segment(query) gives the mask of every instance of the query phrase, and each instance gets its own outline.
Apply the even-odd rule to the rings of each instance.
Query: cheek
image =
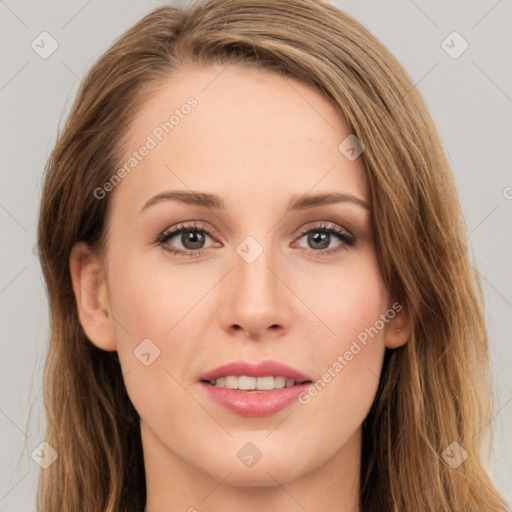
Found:
[[[327,336],[316,338],[314,358],[317,362],[317,380],[299,400],[304,407],[309,408],[308,417],[318,423],[314,428],[322,429],[322,423],[326,418],[326,410],[330,422],[345,430],[344,434],[338,431],[339,439],[343,439],[361,424],[373,403],[378,386],[385,348],[384,334],[387,323],[381,319],[386,312],[388,296],[375,266],[368,266],[355,273],[348,273],[328,282],[326,298],[322,303],[317,296],[318,316],[324,319],[332,332]]]
[[[196,356],[199,347],[194,344],[194,322],[200,309],[198,304],[205,290],[200,286],[202,277],[193,278],[191,274],[179,270],[169,271],[169,266],[151,264],[150,258],[131,256],[124,259],[118,258],[120,264],[112,267],[109,273],[109,295],[111,310],[115,319],[114,326],[118,353],[129,395],[137,409],[158,410],[163,400],[179,397],[182,389],[177,382],[184,382],[190,379],[187,370]],[[166,393],[161,392],[165,385]]]
[[[316,356],[323,362],[321,372],[308,390],[299,397],[300,408],[297,417],[307,418],[307,431],[322,434],[322,441],[315,449],[315,457],[319,460],[325,460],[342,448],[360,427],[367,415],[374,401],[378,387],[384,352],[385,350],[381,332],[364,343],[354,336],[340,337],[328,347],[323,347],[321,356]],[[353,332],[359,331],[354,324],[349,328]]]
[[[126,329],[119,325],[115,326],[116,332],[121,340],[127,338],[127,331],[132,342],[136,343],[145,338],[151,338],[158,344],[169,338],[175,328],[188,312],[201,297],[201,289],[195,286],[200,283],[190,280],[190,275],[178,269],[170,272],[169,267],[161,264],[151,264],[152,260],[142,255],[138,258],[133,250],[134,255],[128,258],[111,272],[109,283],[112,310],[115,316]]]
[[[114,324],[118,353],[126,388],[131,401],[143,420],[161,421],[170,428],[174,420],[173,416],[164,412],[176,410],[178,405],[181,412],[187,417],[194,414],[194,403],[179,384],[185,380],[186,369],[190,367],[191,346],[184,330],[187,324],[187,312],[191,307],[193,302],[197,302],[199,293],[181,293],[181,289],[187,291],[185,280],[177,272],[164,279],[161,269],[132,264],[127,260],[123,266],[110,274],[112,293],[111,308],[116,320]]]
[[[336,269],[328,269],[327,273],[309,276],[303,280],[302,296],[307,297],[307,303],[324,325],[322,332],[328,340],[330,348],[342,353],[349,348],[351,340],[375,324],[380,314],[385,312],[388,305],[388,293],[383,283],[375,261],[366,255],[353,258],[350,265]],[[325,347],[323,343],[322,352]]]

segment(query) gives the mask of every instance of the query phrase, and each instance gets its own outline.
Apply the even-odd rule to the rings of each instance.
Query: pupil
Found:
[[[182,237],[182,242],[184,246],[190,249],[200,249],[203,242],[204,244],[204,237],[199,231],[189,230],[183,232]],[[191,242],[192,247],[188,246]]]
[[[308,242],[313,243],[320,243],[320,247],[317,248],[323,249],[327,248],[329,245],[329,239],[330,233],[314,232],[308,236]]]

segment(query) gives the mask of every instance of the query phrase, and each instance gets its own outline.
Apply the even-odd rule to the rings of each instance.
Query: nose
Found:
[[[237,254],[233,257],[234,267],[226,278],[222,294],[220,318],[223,328],[233,334],[242,334],[254,340],[264,339],[270,337],[278,337],[288,331],[291,314],[290,307],[290,298],[293,294],[287,286],[288,277],[285,267],[270,256],[270,250],[265,250],[256,260],[249,263]]]

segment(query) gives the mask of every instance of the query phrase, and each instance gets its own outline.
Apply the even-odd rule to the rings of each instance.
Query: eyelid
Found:
[[[309,223],[299,229],[299,233],[302,235],[312,230],[317,229],[319,230],[324,229],[333,229],[341,233],[346,234],[347,237],[356,239],[356,237],[353,233],[344,227],[340,226],[337,224],[326,221],[319,221],[315,222]]]
[[[174,225],[168,228],[162,232],[160,236],[164,237],[170,234],[179,232],[186,229],[195,229],[199,231],[205,231],[210,237],[214,236],[217,238],[221,238],[215,229],[202,223],[202,221],[184,221]]]

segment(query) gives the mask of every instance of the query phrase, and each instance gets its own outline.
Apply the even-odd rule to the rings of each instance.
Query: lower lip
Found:
[[[211,398],[229,410],[242,416],[259,417],[271,415],[276,413],[287,407],[297,400],[299,395],[306,390],[313,383],[305,383],[283,388],[260,392],[235,390],[214,386],[203,381],[201,383]]]

